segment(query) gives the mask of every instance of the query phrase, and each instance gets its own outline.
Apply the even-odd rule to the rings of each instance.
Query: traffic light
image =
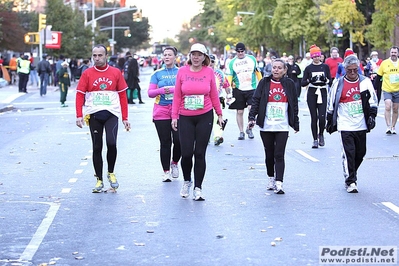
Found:
[[[234,17],[234,24],[237,25],[242,25],[242,16],[238,15]]]
[[[39,13],[38,27],[38,31],[42,31],[41,30],[46,28],[46,14],[43,14]]]
[[[234,19],[234,25],[238,25],[239,23],[239,16],[235,16]]]
[[[124,36],[127,37],[131,37],[130,29],[128,29],[124,31]]]
[[[24,35],[24,42],[27,44],[39,44],[40,40],[39,32],[29,32]]]
[[[137,22],[141,22],[142,20],[142,11],[140,11],[142,10],[138,11],[134,13],[133,14],[133,21]]]

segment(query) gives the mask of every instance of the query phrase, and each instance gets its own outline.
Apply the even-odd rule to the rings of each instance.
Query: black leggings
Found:
[[[107,111],[100,111],[90,116],[89,124],[91,135],[93,147],[93,163],[96,176],[101,180],[103,180],[102,173],[103,175],[103,161],[102,157],[103,139],[103,132],[105,127],[106,138],[108,171],[113,174],[117,155],[117,149],[116,145],[117,141],[118,125],[118,117],[114,115]]]
[[[180,159],[181,155],[181,150],[178,131],[174,131],[171,126],[171,119],[167,120],[155,120],[153,121],[155,125],[158,135],[160,142],[160,158],[162,166],[164,171],[168,171],[170,170],[172,143],[173,141],[173,153],[172,158],[173,162],[177,163]]]
[[[179,134],[182,154],[181,165],[184,178],[185,181],[191,181],[191,171],[193,167],[193,155],[195,160],[194,165],[194,187],[201,188],[205,173],[206,167],[206,162],[205,157],[209,139],[211,134],[213,121],[213,110],[212,110],[204,114],[195,116],[186,116],[180,115],[179,120]]]
[[[269,177],[273,177],[275,173],[276,181],[282,181],[283,183],[283,179],[285,167],[285,151],[286,145],[288,138],[288,131],[280,132],[270,132],[260,131],[261,137],[265,151],[265,159],[267,174]]]
[[[298,99],[299,98],[301,94],[302,87],[301,86],[301,82],[299,78],[297,81],[296,79],[295,83],[294,81],[297,95]]]
[[[323,134],[325,129],[326,121],[327,96],[327,89],[325,88],[321,89],[322,103],[320,104],[317,103],[317,97],[319,97],[315,94],[316,90],[315,88],[309,87],[308,89],[307,98],[307,102],[310,113],[311,119],[311,128],[313,139],[313,140],[317,140],[318,138],[318,134]],[[319,126],[319,130],[318,132],[317,126]]]

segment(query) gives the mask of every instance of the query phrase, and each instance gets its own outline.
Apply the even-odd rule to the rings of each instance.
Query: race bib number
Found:
[[[393,84],[394,84],[399,82],[399,74],[390,74],[389,77],[390,83]]]
[[[267,117],[269,121],[283,121],[285,117],[284,112],[284,110],[282,106],[280,106],[268,105],[267,110]]]
[[[363,110],[361,101],[358,101],[354,102],[349,102],[347,106],[348,110],[348,114],[353,117],[361,115],[363,115]]]
[[[173,100],[173,94],[165,94],[165,100]]]
[[[110,95],[106,92],[94,92],[93,99],[93,104],[96,105],[108,106],[112,104],[112,101]]]
[[[246,72],[242,72],[237,74],[238,79],[240,83],[240,87],[247,87],[251,86],[252,82],[252,72],[248,72],[250,71]]]
[[[188,110],[196,110],[203,109],[204,107],[204,95],[187,95],[189,96],[185,96],[184,103],[184,108]]]

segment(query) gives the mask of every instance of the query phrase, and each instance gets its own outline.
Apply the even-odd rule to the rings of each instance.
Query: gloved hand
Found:
[[[373,129],[374,128],[376,124],[375,121],[375,117],[373,116],[369,116],[367,123],[367,126],[369,130]]]
[[[317,76],[313,76],[310,80],[310,83],[314,83],[317,82],[318,78]]]
[[[327,113],[327,117],[326,130],[329,134],[331,134],[335,131],[333,125],[333,115],[331,113]]]
[[[326,83],[327,82],[327,78],[323,75],[321,76],[320,77],[320,81]]]

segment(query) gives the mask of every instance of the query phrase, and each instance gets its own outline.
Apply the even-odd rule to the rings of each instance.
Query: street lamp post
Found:
[[[111,55],[115,54],[114,53],[114,39],[115,41],[114,37],[115,29],[114,31],[115,19],[115,14],[113,14],[112,17],[112,32],[111,36],[112,40],[111,51]]]
[[[94,38],[95,30],[95,25],[96,27],[95,23],[92,23],[92,46],[96,45],[95,44],[95,36]],[[96,1],[92,0],[92,22],[94,22],[95,16],[95,2]]]
[[[92,20],[88,22],[85,23],[85,26],[91,25],[92,29],[93,38],[92,39],[93,47],[95,43],[94,38],[96,23],[97,21],[101,19],[109,16],[113,16],[112,21],[112,26],[114,29],[114,15],[116,14],[125,12],[130,11],[137,11],[137,8],[135,7],[123,8],[117,9],[111,8],[115,10],[102,15],[97,18],[95,18],[94,13],[94,0],[92,0]],[[112,31],[112,38],[114,38],[114,31]]]

